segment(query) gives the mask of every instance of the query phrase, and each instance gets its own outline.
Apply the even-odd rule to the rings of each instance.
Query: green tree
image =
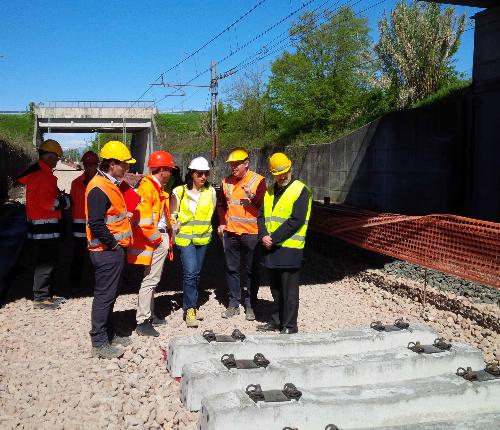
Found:
[[[415,0],[410,4],[400,1],[391,12],[390,19],[386,14],[379,23],[380,41],[375,49],[382,64],[383,73],[390,86],[390,90],[395,97],[396,107],[403,108],[411,106],[416,102],[434,93],[443,87],[458,79],[458,74],[453,66],[453,56],[459,47],[460,39],[465,27],[465,15],[455,16],[454,8],[449,7],[442,11],[438,4],[419,2]]]
[[[313,13],[307,13],[300,17],[299,22],[291,28],[290,33],[295,53],[286,52],[273,63],[269,86],[270,96],[274,107],[284,115],[286,123],[285,127],[292,133],[312,131],[327,131],[332,135],[336,136],[363,123],[367,114],[367,101],[370,97],[371,88],[366,77],[374,74],[376,68],[372,61],[365,61],[370,55],[371,40],[369,36],[369,29],[366,18],[357,16],[350,7],[343,7],[336,12],[327,14],[325,23],[319,24],[321,16]]]

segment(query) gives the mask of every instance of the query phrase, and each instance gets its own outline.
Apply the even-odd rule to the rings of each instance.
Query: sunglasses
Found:
[[[194,172],[196,175],[201,177],[202,176],[208,177],[210,173],[208,172],[210,171],[194,171]]]

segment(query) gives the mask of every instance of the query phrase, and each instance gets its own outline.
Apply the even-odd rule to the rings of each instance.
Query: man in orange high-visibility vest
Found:
[[[159,332],[153,327],[166,324],[165,320],[156,316],[154,312],[154,292],[160,280],[166,258],[169,253],[172,259],[171,231],[169,205],[169,194],[162,189],[170,178],[174,163],[172,155],[164,151],[155,151],[149,156],[148,165],[152,173],[142,179],[137,189],[137,193],[141,196],[141,201],[138,205],[131,220],[133,233],[131,246],[127,250],[127,259],[130,264],[144,265],[144,276],[139,290],[136,317],[137,324],[136,333],[141,336],[159,336]]]
[[[57,185],[57,179],[52,172],[63,153],[62,148],[56,140],[48,139],[39,146],[39,161],[31,166],[18,176],[17,180],[26,187],[26,208],[28,227],[28,244],[35,268],[33,285],[34,301],[34,308],[53,309],[59,309],[59,301],[51,299],[51,281],[52,273],[57,261],[61,227],[60,223],[61,217],[61,210],[70,206],[69,197],[62,194]]]
[[[226,279],[228,287],[229,301],[229,306],[222,314],[222,318],[230,318],[240,313],[239,306],[244,304],[247,320],[255,320],[254,308],[257,295],[257,284],[254,276],[252,276],[255,250],[258,242],[258,234],[257,217],[266,189],[266,182],[264,177],[254,172],[249,170],[249,154],[244,148],[235,148],[230,153],[226,161],[230,164],[231,175],[223,179],[221,187],[222,195],[219,196],[217,207],[219,222],[218,232],[223,240],[226,264]]]
[[[76,178],[72,181],[70,194],[72,203],[72,224],[73,246],[73,258],[70,276],[72,294],[76,296],[92,292],[92,285],[81,286],[82,274],[88,271],[88,267],[91,266],[87,244],[85,227],[86,223],[85,206],[85,193],[87,185],[97,172],[99,161],[98,155],[92,151],[87,151],[81,158],[84,170],[83,174]]]
[[[112,320],[113,307],[117,297],[122,272],[125,262],[125,249],[129,247],[131,242],[132,230],[127,214],[127,207],[119,186],[129,168],[129,164],[135,163],[128,148],[120,141],[110,141],[103,146],[99,154],[102,159],[97,173],[91,180],[87,186],[85,195],[86,233],[91,260],[94,267],[95,275],[94,298],[92,304],[90,333],[92,345],[92,356],[109,359],[120,357],[124,352],[121,346],[127,346],[131,341],[127,338],[116,336]]]

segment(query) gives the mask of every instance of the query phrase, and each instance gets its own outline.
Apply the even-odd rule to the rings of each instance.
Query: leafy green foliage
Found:
[[[379,23],[380,40],[375,49],[381,62],[384,76],[390,87],[390,91],[394,94],[397,108],[406,108],[427,97],[458,78],[457,73],[453,67],[452,57],[457,51],[465,25],[465,15],[456,16],[452,7],[446,8],[442,13],[439,4],[413,1],[410,5],[401,0],[391,13],[390,19],[386,14]]]
[[[19,147],[29,148],[31,149],[33,145],[34,119],[30,112],[22,115],[0,115],[0,139]]]

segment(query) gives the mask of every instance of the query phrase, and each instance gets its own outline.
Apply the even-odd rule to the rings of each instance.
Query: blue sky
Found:
[[[203,45],[259,3],[261,0],[176,0],[151,0],[147,1],[115,0],[44,0],[0,0],[0,110],[24,110],[30,101],[43,102],[58,100],[137,100],[159,76]],[[234,26],[195,55],[164,75],[164,82],[186,82],[208,68],[212,59],[220,60],[230,53],[239,50],[218,66],[219,73],[230,69],[256,52],[264,45],[286,31],[294,19],[305,11],[321,7],[337,8],[349,0],[265,0]],[[186,97],[163,97],[173,90],[153,86],[141,100],[157,100],[159,111],[205,109],[209,106],[209,89],[201,88],[186,89]],[[385,10],[390,11],[397,0],[350,0],[355,10],[368,16],[374,40],[378,38],[376,24]],[[457,68],[470,76],[472,68],[473,30],[464,34],[457,58]],[[303,5],[308,5],[260,38],[243,49],[244,44]],[[63,139],[67,147],[83,146],[86,135],[68,135]],[[240,73],[222,81],[220,85],[221,97],[234,80],[239,78]],[[258,67],[268,71],[270,62],[278,52],[258,63]],[[481,9],[457,7],[458,12],[471,16]],[[192,83],[206,86],[211,76],[206,73]],[[467,25],[472,27],[473,21],[468,20]]]

